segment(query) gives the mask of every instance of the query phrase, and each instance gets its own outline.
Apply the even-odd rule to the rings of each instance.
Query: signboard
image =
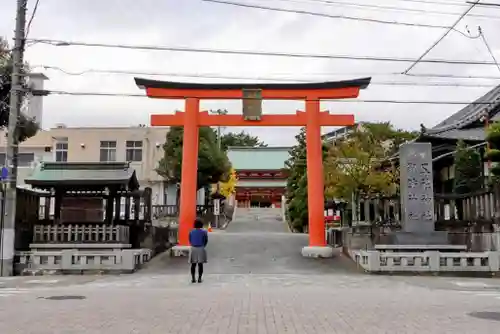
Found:
[[[243,114],[244,120],[257,121],[261,120],[262,112],[262,91],[259,89],[243,89],[243,100],[242,98],[243,106]]]
[[[219,214],[220,216],[220,199],[214,199],[214,215],[218,216]]]

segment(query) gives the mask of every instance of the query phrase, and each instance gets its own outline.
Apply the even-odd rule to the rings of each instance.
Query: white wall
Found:
[[[176,193],[177,195],[177,186],[172,184],[165,186],[165,197],[166,195],[165,203],[168,205],[176,205],[177,198]],[[204,205],[205,201],[205,194],[204,189],[200,189],[197,193],[197,205]]]
[[[27,106],[27,110],[25,110],[25,115],[30,118],[34,119],[39,125],[41,128],[43,125],[43,96],[34,96],[30,94],[28,100]],[[44,81],[48,79],[45,75],[38,73],[32,73],[28,75],[29,80],[28,81],[28,88],[35,90],[44,90]]]

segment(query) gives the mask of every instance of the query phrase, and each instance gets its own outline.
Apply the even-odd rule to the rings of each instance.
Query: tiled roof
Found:
[[[482,117],[487,116],[492,120],[498,120],[500,117],[500,85],[499,85],[472,103],[438,124],[432,128],[425,131],[424,136],[452,139],[459,139],[479,141],[485,140],[485,130],[483,125],[479,126],[470,126],[477,122],[481,121]],[[490,104],[485,104],[485,102],[493,102]]]
[[[289,153],[290,147],[229,147],[227,154],[230,162],[235,170],[279,170],[285,168],[285,161],[290,157]]]
[[[285,187],[286,185],[286,181],[284,180],[276,181],[278,180],[273,180],[265,181],[267,180],[252,181],[246,180],[242,180],[237,182],[236,186],[238,187],[251,188],[259,187],[263,188],[268,187]]]
[[[25,180],[25,183],[33,186],[42,188],[53,187],[63,185],[72,187],[96,185],[101,186],[113,185],[118,186],[136,188],[139,186],[134,169],[130,167],[129,163],[79,163],[57,162],[42,162],[36,168],[32,175]]]
[[[425,132],[424,137],[440,138],[445,139],[473,141],[485,141],[485,129],[483,125],[482,127],[466,129],[451,129],[443,132],[431,133]]]

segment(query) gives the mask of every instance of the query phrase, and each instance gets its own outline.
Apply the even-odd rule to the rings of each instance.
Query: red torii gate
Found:
[[[369,86],[371,78],[346,81],[298,84],[207,84],[160,81],[135,78],[136,85],[145,89],[148,97],[168,99],[185,99],[185,112],[177,112],[172,115],[159,114],[151,116],[151,126],[184,126],[180,200],[179,235],[179,245],[188,246],[188,236],[196,216],[197,173],[199,126],[306,126],[308,195],[309,233],[309,247],[326,247],[324,223],[324,188],[322,152],[321,126],[345,126],[354,125],[354,115],[331,115],[327,112],[320,112],[320,99],[357,98],[360,90]],[[258,112],[251,115],[210,115],[205,111],[200,113],[199,104],[201,99],[241,99],[245,101],[254,100],[247,104],[247,110],[252,110],[251,102],[259,103],[264,99],[287,100],[305,100],[305,112],[300,111],[291,115],[260,115],[260,106],[257,106]]]

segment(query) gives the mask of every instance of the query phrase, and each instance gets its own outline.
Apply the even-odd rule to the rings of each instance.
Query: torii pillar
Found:
[[[169,115],[151,115],[151,126],[184,126],[180,200],[179,235],[178,251],[186,250],[189,245],[188,236],[196,217],[196,204],[199,126],[306,126],[308,197],[309,245],[302,250],[303,256],[328,257],[333,255],[332,249],[326,245],[326,239],[324,215],[324,180],[322,154],[321,126],[347,126],[354,125],[354,115],[331,115],[327,112],[320,111],[320,100],[325,99],[357,98],[360,90],[369,86],[371,78],[346,81],[298,84],[208,84],[169,82],[135,78],[136,85],[145,89],[148,97],[168,99],[185,99],[185,111]],[[200,112],[199,105],[201,99],[240,99],[245,102],[243,115],[210,115],[206,112]],[[291,115],[261,115],[260,103],[263,99],[286,100],[305,100],[305,112],[300,111]]]

